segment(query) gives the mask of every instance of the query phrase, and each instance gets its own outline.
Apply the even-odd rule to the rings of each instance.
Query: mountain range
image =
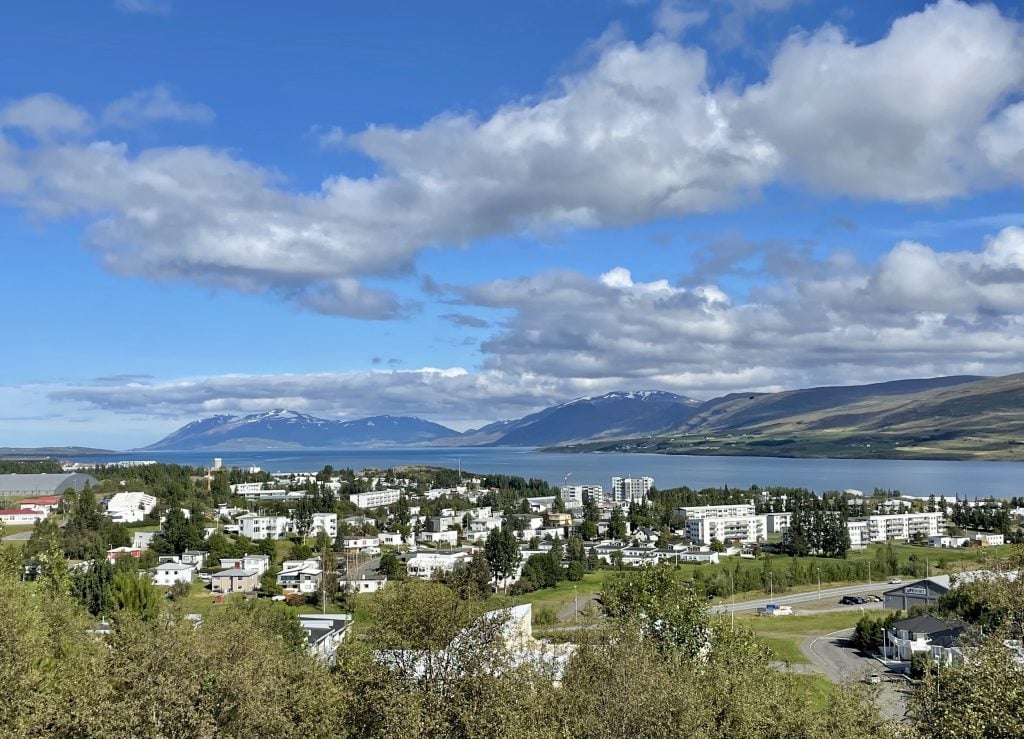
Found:
[[[146,450],[243,450],[395,445],[548,447],[566,451],[638,451],[680,454],[977,459],[1024,459],[1024,373],[998,378],[962,376],[904,380],[864,385],[809,388],[773,393],[733,393],[705,402],[663,391],[615,392],[596,397],[575,399],[514,420],[499,421],[461,433],[441,425],[415,417],[380,416],[340,422],[283,410],[244,416],[216,416],[187,424]]]

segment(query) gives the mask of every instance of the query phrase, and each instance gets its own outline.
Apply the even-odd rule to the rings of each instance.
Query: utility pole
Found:
[[[774,603],[773,576],[773,572],[768,572],[770,587],[770,601]]]
[[[867,562],[868,570],[868,582],[870,586],[872,584],[871,571],[871,567],[872,563],[869,561]]]
[[[578,588],[574,583],[574,623],[578,623]]]
[[[821,599],[821,584],[820,571],[820,567],[816,567],[817,576],[818,596],[819,602]]]
[[[731,619],[731,626],[733,633],[735,630],[735,592],[734,575],[730,570],[729,577],[730,575],[731,597],[731,607],[730,611]]]

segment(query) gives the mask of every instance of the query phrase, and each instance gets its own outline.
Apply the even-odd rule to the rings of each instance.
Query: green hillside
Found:
[[[1024,460],[1024,373],[998,378],[952,377],[848,387],[811,389],[769,394],[737,394],[710,401],[686,424],[674,432],[660,436],[570,447],[578,451],[641,451],[684,454],[864,458]]]

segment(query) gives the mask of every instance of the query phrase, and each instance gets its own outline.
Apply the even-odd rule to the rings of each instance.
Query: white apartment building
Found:
[[[696,506],[677,508],[676,512],[681,514],[688,519],[721,518],[747,516],[753,516],[757,513],[754,504],[727,504],[723,505]]]
[[[768,533],[781,533],[787,531],[791,524],[792,516],[792,512],[780,512],[776,513],[770,513],[766,514],[767,528]]]
[[[362,552],[370,554],[379,552],[380,544],[380,538],[377,536],[363,536],[355,537],[345,538],[343,542],[344,551],[349,552]]]
[[[891,539],[896,540],[908,540],[918,534],[928,537],[938,535],[942,526],[943,514],[939,512],[933,513],[915,513],[880,515],[872,515],[860,520],[866,520],[868,529],[867,538],[869,542],[884,542]]]
[[[765,538],[767,533],[766,515],[733,515],[729,516],[686,519],[685,526],[686,535],[690,540],[704,544],[709,544],[715,539],[723,543],[728,540],[738,540],[745,543],[754,543]]]
[[[141,492],[125,492],[114,494],[107,503],[106,510],[106,515],[116,522],[121,523],[128,523],[142,521],[156,506],[157,500],[154,496]]]
[[[313,514],[310,532],[310,536],[317,537],[321,531],[324,531],[332,542],[337,538],[337,513],[325,513],[319,512]]]
[[[349,494],[349,500],[354,504],[360,508],[373,508],[390,505],[397,503],[401,496],[401,491],[397,490],[381,490],[364,493]]]
[[[220,559],[220,567],[227,569],[234,568],[255,572],[259,577],[270,569],[270,557],[266,555],[253,555],[247,554],[242,557],[226,558]]]
[[[587,498],[594,498],[599,505],[605,501],[605,492],[602,485],[587,485],[565,485],[561,487],[561,495],[566,508],[582,508]]]
[[[255,514],[246,514],[236,519],[240,534],[253,540],[280,539],[285,538],[289,530],[291,522],[288,517],[280,516],[263,516]]]
[[[870,540],[868,522],[864,520],[848,520],[847,527],[850,539],[850,549],[865,549]]]
[[[645,501],[650,490],[654,483],[654,479],[650,477],[613,477],[611,481],[611,497],[613,502],[641,502]]]
[[[156,585],[170,587],[178,583],[191,583],[195,570],[193,565],[173,562],[165,562],[157,566],[154,572],[153,583]]]
[[[452,547],[457,546],[459,533],[455,530],[437,531],[431,531],[423,530],[416,537],[417,542],[434,544],[436,547],[445,544]]]
[[[249,482],[245,483],[231,484],[230,487],[232,494],[239,495],[250,493],[258,492],[263,490],[264,483],[260,482]]]

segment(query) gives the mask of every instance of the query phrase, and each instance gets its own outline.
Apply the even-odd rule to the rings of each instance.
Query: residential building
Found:
[[[223,594],[255,592],[259,587],[261,573],[253,569],[242,569],[237,567],[224,570],[213,574],[211,578],[211,588],[214,593]]]
[[[549,511],[546,513],[547,523],[549,527],[572,527],[572,514],[565,512],[559,512]]]
[[[326,532],[329,539],[333,542],[337,536],[337,513],[330,513],[319,512],[313,514],[312,522],[309,535],[313,537],[318,537],[321,531]]]
[[[889,540],[908,540],[918,535],[926,537],[938,535],[942,524],[943,514],[939,512],[929,513],[913,513],[878,515],[873,515],[857,519],[850,519],[850,521],[867,521],[867,541],[875,543],[883,543]]]
[[[130,547],[118,547],[107,550],[106,557],[112,564],[122,557],[129,557],[137,559],[141,556],[141,549]]]
[[[334,664],[338,647],[345,637],[350,627],[352,618],[351,614],[299,614],[300,624],[307,636],[307,648],[309,652],[327,664]]]
[[[644,502],[650,490],[654,484],[654,479],[650,477],[613,477],[611,481],[611,494],[612,502]]]
[[[675,509],[675,512],[689,519],[721,518],[753,516],[757,513],[754,504],[734,504],[699,506],[688,506]]]
[[[387,582],[387,577],[382,575],[364,575],[357,579],[346,580],[345,584],[348,589],[356,593],[374,593],[382,589]]]
[[[714,539],[723,543],[729,540],[736,540],[746,543],[755,543],[764,539],[767,532],[766,515],[734,515],[725,517],[692,518],[686,520],[684,528],[686,535],[690,540],[703,544],[711,544]]]
[[[19,509],[0,509],[0,522],[11,525],[33,525],[45,519],[49,516],[49,512],[41,510],[17,508]]]
[[[153,509],[158,501],[155,497],[144,492],[122,492],[114,494],[106,503],[106,515],[118,523],[129,523],[142,521]]]
[[[420,551],[413,556],[407,559],[407,571],[410,576],[425,579],[430,579],[436,571],[450,572],[460,563],[468,562],[471,558],[470,553],[465,551],[435,552]]]
[[[63,499],[61,496],[40,496],[42,497],[27,498],[19,501],[19,508],[24,509],[31,509],[53,513],[56,511]]]
[[[458,545],[458,531],[454,530],[440,531],[431,531],[423,530],[416,537],[416,542],[434,544],[435,546],[446,545],[453,547]]]
[[[791,524],[792,516],[791,512],[766,513],[766,525],[768,533],[783,533],[788,530]]]
[[[260,577],[270,569],[270,557],[267,555],[255,555],[247,554],[242,557],[227,558],[223,558],[219,560],[220,567],[227,569],[243,569],[256,571]]]
[[[994,546],[1003,545],[1005,542],[1005,538],[1003,534],[999,533],[978,533],[974,538],[975,543],[980,546]]]
[[[582,508],[587,499],[594,498],[598,505],[605,503],[605,492],[602,485],[589,485],[564,485],[561,489],[561,494],[564,503],[567,508]]]
[[[928,544],[933,547],[948,548],[959,548],[971,542],[967,537],[958,536],[936,535],[928,537]]]
[[[242,495],[246,493],[256,493],[264,490],[265,483],[261,482],[248,482],[244,483],[230,484],[231,493],[237,495]]]
[[[137,531],[133,533],[132,548],[144,549],[149,547],[153,539],[159,532],[153,531]]]
[[[555,496],[526,497],[526,500],[532,513],[543,513],[549,510],[553,505],[555,500]]]
[[[850,539],[850,548],[856,550],[866,548],[869,542],[869,531],[868,522],[864,520],[848,520],[847,527]]]
[[[274,540],[285,538],[289,531],[290,519],[283,516],[264,516],[250,513],[245,515],[239,516],[236,520],[241,535],[256,541],[269,539]]]
[[[883,593],[883,607],[890,610],[901,610],[906,612],[915,607],[932,607],[939,598],[949,592],[951,587],[949,575],[941,575],[906,583],[900,583],[895,587]]]
[[[319,590],[322,577],[322,569],[316,557],[305,560],[295,561],[287,561],[282,564],[282,569],[276,579],[278,586],[287,591],[309,594]]]
[[[910,661],[915,653],[927,653],[933,661],[948,665],[957,657],[959,637],[967,630],[967,625],[962,621],[941,619],[929,614],[923,615],[894,622],[886,631],[886,646],[887,656],[904,661]]]
[[[379,552],[380,544],[380,540],[378,536],[361,536],[345,538],[343,544],[344,551],[349,552],[362,552],[370,554],[374,554]]]
[[[362,493],[349,494],[349,500],[354,504],[360,508],[373,508],[391,505],[398,502],[402,494],[400,490],[384,490]]]
[[[178,583],[191,583],[195,572],[195,568],[189,564],[169,562],[165,562],[160,564],[155,568],[153,580],[155,585],[170,587]]]
[[[397,547],[406,544],[411,544],[411,535],[408,540],[403,540],[402,533],[396,532],[383,531],[378,534],[380,545],[393,546]]]

